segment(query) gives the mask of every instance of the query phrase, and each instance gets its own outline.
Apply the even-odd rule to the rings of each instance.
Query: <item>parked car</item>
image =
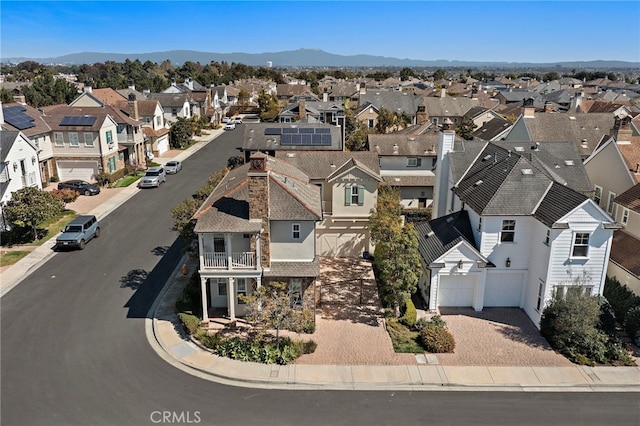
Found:
[[[83,215],[75,218],[67,224],[62,232],[57,236],[55,249],[72,248],[78,248],[81,250],[85,248],[86,243],[95,237],[95,238],[99,237],[101,231],[99,222],[94,215]]]
[[[100,193],[100,187],[96,184],[92,184],[82,180],[68,180],[70,181],[58,182],[58,190],[67,189],[71,189],[81,194],[88,196],[92,195],[96,195]]]
[[[233,120],[233,122],[236,124],[242,124],[243,122],[241,117],[238,117]]]
[[[180,161],[177,161],[173,160],[168,162],[164,166],[166,174],[175,174],[179,172],[182,168],[182,165]]]
[[[138,188],[155,187],[159,187],[161,183],[166,182],[166,174],[165,169],[161,166],[156,167],[152,167],[148,169],[145,174],[140,180],[138,184]]]
[[[236,128],[236,124],[231,122],[230,122],[226,124],[225,123],[224,130],[234,130]]]
[[[225,116],[225,118],[224,116],[221,120],[223,123],[227,123],[231,121],[231,119],[230,118]]]

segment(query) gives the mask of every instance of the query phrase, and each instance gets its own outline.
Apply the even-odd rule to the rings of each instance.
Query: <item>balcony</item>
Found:
[[[208,252],[203,252],[203,267],[206,269],[256,269],[256,256],[255,252],[235,252],[231,254],[231,265],[229,265],[229,258],[226,253]]]

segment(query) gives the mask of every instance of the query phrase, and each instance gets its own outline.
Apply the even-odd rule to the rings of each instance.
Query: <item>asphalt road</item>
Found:
[[[539,424],[594,424],[637,425],[639,413],[639,394],[463,392],[359,392],[337,391],[278,391],[225,386],[189,375],[165,363],[150,347],[145,337],[144,324],[150,306],[180,258],[180,246],[171,227],[170,209],[204,184],[208,176],[226,165],[227,158],[238,153],[243,125],[236,130],[226,133],[185,161],[183,171],[168,178],[160,188],[141,191],[103,220],[101,237],[90,242],[85,250],[59,253],[1,299],[1,402],[0,421],[2,425],[141,425],[164,424],[241,425],[359,425],[490,424],[494,425]]]

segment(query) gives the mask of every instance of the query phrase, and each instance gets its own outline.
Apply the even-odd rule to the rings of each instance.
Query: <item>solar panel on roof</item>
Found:
[[[26,109],[21,106],[13,106],[11,107],[3,108],[3,113],[5,121],[6,122],[19,130],[22,130],[30,128],[35,127],[34,118],[26,114]]]
[[[282,134],[281,130],[283,129],[279,128],[266,128],[264,134],[267,135],[280,135]]]
[[[332,131],[328,128],[316,128],[315,131],[315,133],[320,134],[330,134],[331,132]]]
[[[314,133],[315,129],[313,128],[299,128],[299,133],[302,134],[310,133]]]
[[[282,130],[282,134],[297,134],[298,132],[298,128],[283,128]]]
[[[312,143],[312,135],[308,134],[302,134],[301,136],[300,134],[301,144],[302,145],[311,145]]]
[[[321,145],[322,143],[322,135],[317,134],[313,134],[315,135],[312,135],[312,145]]]
[[[291,137],[291,145],[301,145],[301,139],[299,134],[292,134]]]
[[[326,135],[327,134],[322,134],[321,137],[321,145],[325,145],[330,146],[331,144],[331,136],[330,134]]]
[[[65,116],[60,123],[61,126],[92,126],[97,119],[97,117],[91,116]]]
[[[292,143],[291,139],[292,135],[288,134],[285,134],[287,135],[282,135],[281,139],[280,144],[285,146],[293,144]]]

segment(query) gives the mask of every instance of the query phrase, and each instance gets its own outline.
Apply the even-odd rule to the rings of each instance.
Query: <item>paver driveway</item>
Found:
[[[516,308],[486,308],[479,313],[470,308],[440,308],[440,312],[456,342],[455,352],[451,354],[436,354],[441,365],[474,366],[569,366],[574,365],[561,355],[555,353],[533,324],[523,310]]]

